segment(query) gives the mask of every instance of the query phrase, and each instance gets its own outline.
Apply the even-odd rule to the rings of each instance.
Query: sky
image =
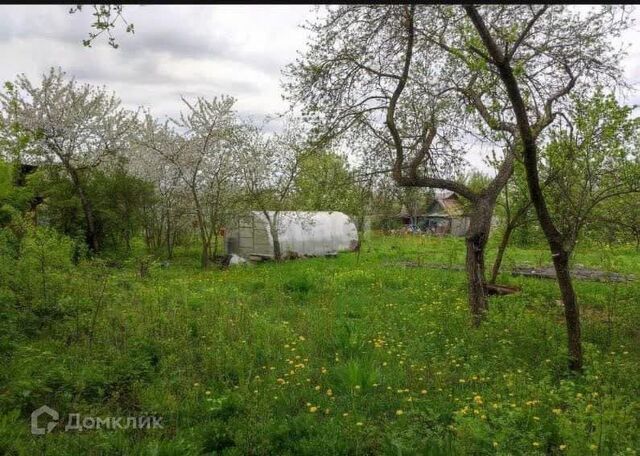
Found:
[[[135,35],[126,34],[122,23],[114,33],[120,48],[112,49],[102,37],[89,49],[82,45],[90,30],[92,8],[86,5],[82,12],[69,15],[69,5],[2,5],[0,9],[0,81],[14,80],[18,73],[25,73],[33,82],[52,66],[58,66],[81,82],[103,85],[117,93],[126,107],[146,106],[159,118],[176,115],[181,107],[180,97],[231,95],[237,99],[236,108],[241,115],[261,120],[266,115],[284,111],[289,106],[282,99],[280,83],[282,68],[296,58],[296,51],[305,49],[307,32],[299,26],[316,15],[313,5],[125,5],[125,19],[135,25]],[[633,28],[621,40],[632,45],[623,64],[628,80],[640,83],[640,24],[636,23]],[[475,166],[483,169],[481,151],[469,154],[468,160]],[[640,104],[640,91],[631,96],[628,102]],[[633,16],[640,17],[640,11],[636,11]]]

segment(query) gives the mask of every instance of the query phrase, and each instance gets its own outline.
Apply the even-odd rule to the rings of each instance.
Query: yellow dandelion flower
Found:
[[[315,406],[311,406],[310,408],[309,406],[309,412],[311,413],[315,413],[318,409],[319,408]]]
[[[559,444],[559,449],[561,450],[565,450],[567,446],[566,444],[561,444],[560,446]]]
[[[401,416],[399,415],[403,415],[404,411],[403,413],[403,410],[398,409],[397,411],[396,409],[396,415]]]
[[[357,421],[356,426],[363,426],[363,423],[362,422],[358,422]]]

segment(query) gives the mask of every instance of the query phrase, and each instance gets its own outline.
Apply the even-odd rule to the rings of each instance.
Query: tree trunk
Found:
[[[173,234],[171,230],[171,221],[169,212],[167,212],[166,233],[167,255],[167,259],[172,259],[173,251]]]
[[[207,269],[209,265],[210,253],[210,242],[207,235],[205,223],[203,213],[198,196],[195,189],[193,188],[191,189],[194,200],[201,243],[202,244],[201,261],[201,265],[203,269]]]
[[[213,238],[213,248],[212,257],[215,258],[217,257],[218,249],[218,235],[217,231],[214,231]]]
[[[272,220],[268,217],[267,217],[269,224],[270,233],[272,237],[273,243],[274,255],[274,259],[279,262],[282,258],[281,247],[278,234],[276,214]]]
[[[490,199],[480,198],[473,204],[469,226],[466,237],[466,267],[468,286],[468,300],[474,326],[479,326],[485,315],[488,310],[488,300],[486,291],[485,268],[485,250],[489,235],[491,218],[495,201]]]
[[[582,352],[581,347],[579,313],[576,296],[573,287],[568,266],[569,254],[565,249],[563,235],[556,227],[547,206],[540,182],[538,168],[538,146],[536,137],[530,123],[526,105],[521,94],[519,84],[515,77],[509,61],[503,55],[477,11],[472,5],[465,5],[465,9],[482,39],[498,70],[498,74],[503,82],[512,106],[520,136],[528,189],[541,227],[547,240],[552,256],[565,311],[568,338],[569,368],[578,371],[582,369]]]
[[[87,244],[89,248],[93,253],[97,253],[99,250],[99,242],[96,228],[95,219],[91,202],[86,195],[83,188],[77,171],[67,163],[64,163],[67,170],[71,178],[81,203],[86,225],[85,235]]]
[[[489,283],[491,284],[495,284],[500,270],[504,254],[508,245],[514,226],[510,224],[507,224],[500,243],[495,261],[492,270],[492,274]]]
[[[570,253],[565,251],[553,255],[553,261],[556,272],[557,280],[561,293],[563,301],[568,340],[569,368],[572,370],[582,370],[582,362],[581,331],[580,323],[579,309],[575,292],[572,283],[569,266]]]
[[[205,240],[207,239],[201,239],[202,244],[201,259],[201,265],[203,269],[207,269],[209,265],[209,258],[210,248],[209,243]]]

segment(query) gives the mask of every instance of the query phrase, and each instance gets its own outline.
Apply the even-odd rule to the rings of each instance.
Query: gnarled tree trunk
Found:
[[[469,227],[466,236],[466,267],[468,286],[468,299],[474,327],[479,325],[488,310],[488,301],[486,289],[485,268],[485,251],[490,231],[491,221],[496,199],[494,195],[487,195],[479,198],[474,202],[471,210]]]

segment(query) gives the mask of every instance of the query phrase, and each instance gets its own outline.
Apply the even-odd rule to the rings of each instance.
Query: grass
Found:
[[[640,444],[640,343],[640,284],[575,283],[582,307],[586,371],[577,377],[566,371],[566,343],[559,294],[553,281],[503,275],[500,282],[521,285],[523,293],[492,299],[489,317],[479,330],[470,329],[464,272],[400,266],[403,261],[464,264],[464,247],[462,239],[376,236],[365,242],[360,256],[344,253],[335,258],[318,258],[209,271],[199,271],[197,251],[181,251],[168,267],[152,266],[148,278],[137,277],[135,263],[109,271],[108,286],[90,338],[77,329],[80,323],[72,317],[58,319],[34,337],[16,338],[4,362],[0,386],[0,453],[13,454],[395,454],[637,454]],[[45,403],[65,416],[71,412],[93,417],[162,415],[163,429],[141,429],[65,431],[62,423],[46,436],[32,436],[29,431],[29,413]],[[623,272],[640,274],[638,255],[632,248],[601,249],[594,247],[578,252],[576,263]],[[517,263],[548,263],[546,249],[511,249],[507,253],[505,268]],[[89,284],[69,292],[75,301],[92,303]]]

